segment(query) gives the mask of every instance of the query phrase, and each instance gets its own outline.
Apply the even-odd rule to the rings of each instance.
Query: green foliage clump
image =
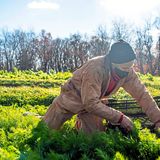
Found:
[[[0,73],[0,85],[7,86],[38,86],[47,88],[54,87],[58,87],[62,84],[68,79],[72,76],[72,73],[68,72],[61,73],[61,72],[56,73],[52,72],[48,74],[49,73],[45,73],[42,71],[34,72],[30,70],[22,71],[18,70],[15,68],[13,72],[9,72],[1,70]]]
[[[0,119],[0,159],[4,159],[8,160],[10,159],[12,160],[17,159],[21,156],[22,152],[21,154],[22,149],[25,153],[29,148],[28,145],[25,143],[27,139],[31,137],[32,129],[35,128],[39,121],[39,120],[37,117],[33,116],[24,116],[23,113],[27,111],[23,108],[16,108],[13,106],[0,106],[0,110],[1,114]]]
[[[25,104],[36,105],[50,105],[52,103],[53,99],[59,95],[60,89],[60,88],[49,89],[37,87],[4,87],[0,87],[0,104],[5,105],[19,104],[18,105],[18,106],[27,105]]]
[[[140,137],[145,133],[146,129],[141,129],[140,124],[135,121],[135,127],[134,131],[127,135],[123,135],[119,129],[113,130],[110,129],[105,132],[98,132],[91,135],[87,135],[82,132],[77,133],[74,129],[67,131],[63,129],[59,131],[49,130],[42,121],[38,126],[33,130],[32,135],[28,142],[32,149],[32,154],[36,155],[41,155],[42,159],[48,159],[52,157],[56,159],[96,159],[107,159],[111,160],[113,159],[117,160],[122,159],[132,159],[139,160],[144,159],[148,160],[153,158],[154,159],[158,158],[159,154],[159,147],[160,143],[158,138],[149,132],[145,135],[145,139],[148,139],[148,143],[142,143],[144,142]],[[151,147],[150,143],[155,148],[148,149]]]
[[[141,142],[138,145],[138,149],[139,147],[140,153],[139,158],[148,160],[152,159],[156,159],[158,154],[159,156],[160,154],[160,138],[158,139],[157,139],[155,134],[151,133],[153,134],[151,134],[149,129],[146,128],[144,129],[139,133],[139,137]]]
[[[147,129],[142,129],[139,121],[134,121],[135,125],[134,129],[131,133],[127,134],[123,134],[118,128],[114,129],[107,129],[106,132],[97,132],[93,134],[89,135],[82,132],[77,133],[73,126],[75,118],[65,124],[62,129],[58,131],[49,129],[43,121],[37,117],[33,115],[24,116],[24,114],[31,106],[27,105],[22,108],[13,106],[9,107],[1,106],[0,129],[0,155],[1,159],[5,159],[3,155],[9,159],[25,159],[30,160],[35,159],[44,160],[48,159],[67,160],[75,160],[79,159],[87,160],[94,159],[92,160],[100,159],[119,160],[128,159],[139,160],[144,159],[148,160],[153,159],[158,159],[159,154],[160,139],[156,137],[156,135],[152,133]],[[34,107],[32,105],[32,112],[37,113],[38,111],[38,106]]]

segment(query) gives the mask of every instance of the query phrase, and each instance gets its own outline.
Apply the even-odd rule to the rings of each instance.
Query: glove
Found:
[[[119,124],[120,122],[120,126],[124,128],[126,131],[126,132],[130,132],[133,128],[133,123],[131,119],[125,115],[122,114],[118,122]]]

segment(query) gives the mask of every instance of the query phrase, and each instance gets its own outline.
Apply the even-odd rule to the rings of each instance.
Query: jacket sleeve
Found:
[[[102,103],[100,99],[101,93],[101,88],[103,76],[102,77],[102,72],[100,73],[98,73],[98,71],[94,69],[96,67],[89,69],[83,73],[82,78],[81,95],[81,99],[84,107],[87,112],[88,110],[88,112],[110,121],[116,123],[118,122],[122,113],[114,109],[109,107]]]
[[[134,70],[131,70],[131,71],[125,81],[123,86],[122,87],[137,101],[144,112],[153,123],[158,122],[156,121],[160,120],[160,110],[157,105],[155,101],[148,91],[147,90],[145,86],[139,79]]]

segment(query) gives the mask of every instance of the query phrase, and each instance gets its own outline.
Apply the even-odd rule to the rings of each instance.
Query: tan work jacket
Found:
[[[106,119],[116,123],[119,119],[121,114],[120,112],[109,107],[102,103],[101,100],[104,96],[108,87],[111,76],[110,61],[107,56],[100,56],[90,60],[80,68],[73,73],[73,77],[64,84],[61,89],[61,93],[58,99],[60,106],[66,110],[76,114],[85,111]],[[121,79],[118,83],[116,87],[111,94],[115,93],[120,87],[123,87],[125,91],[126,91],[138,102],[142,109],[150,119],[153,123],[160,119],[160,110],[152,97],[146,89],[146,87],[141,82],[135,72],[133,68],[131,68],[129,73],[127,77]]]

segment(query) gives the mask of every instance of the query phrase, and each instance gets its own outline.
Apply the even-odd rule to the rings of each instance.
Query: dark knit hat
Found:
[[[126,63],[135,59],[136,59],[136,56],[131,46],[126,42],[122,40],[117,41],[119,42],[114,43],[111,47],[110,51],[109,52],[109,56],[111,60],[111,62],[119,64]]]

